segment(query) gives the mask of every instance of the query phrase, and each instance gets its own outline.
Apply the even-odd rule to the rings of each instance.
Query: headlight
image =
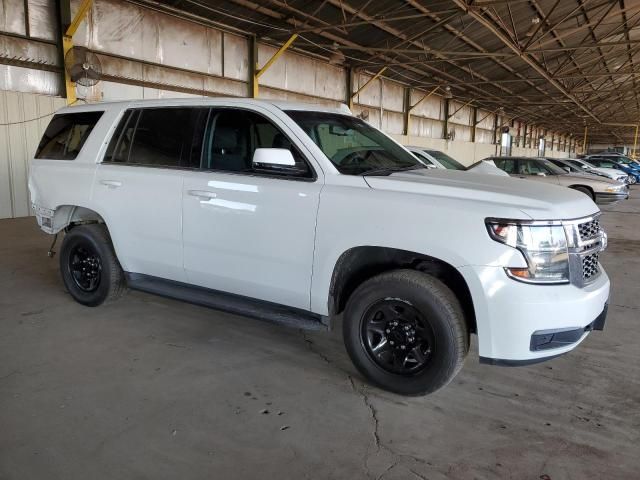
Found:
[[[624,190],[624,186],[622,185],[616,185],[618,186],[614,186],[606,187],[605,190],[606,192],[610,192],[614,193],[619,192]]]
[[[494,240],[517,249],[521,251],[527,263],[528,268],[505,268],[507,275],[517,280],[529,283],[547,284],[569,283],[569,261],[567,239],[564,228],[561,224],[529,224],[525,221],[521,222],[512,220],[492,219],[487,219],[486,224],[489,234]]]

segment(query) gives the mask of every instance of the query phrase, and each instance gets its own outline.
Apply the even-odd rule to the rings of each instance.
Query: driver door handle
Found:
[[[196,197],[202,200],[206,200],[216,198],[217,194],[214,192],[203,190],[188,190],[188,195]]]

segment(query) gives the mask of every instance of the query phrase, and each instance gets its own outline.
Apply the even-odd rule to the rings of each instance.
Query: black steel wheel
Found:
[[[92,224],[72,227],[65,235],[60,252],[60,267],[63,281],[68,291],[75,300],[84,305],[91,306],[96,306],[120,296],[126,288],[124,275],[116,256],[106,226],[99,224]]]
[[[356,367],[369,381],[386,390],[406,395],[421,395],[434,392],[451,381],[462,367],[469,348],[469,338],[468,329],[460,303],[452,291],[438,279],[425,273],[413,270],[394,270],[374,277],[361,284],[349,297],[343,317],[343,337],[348,354]]]
[[[429,323],[425,320],[424,315],[408,302],[398,299],[384,299],[375,303],[365,312],[362,324],[362,340],[365,348],[372,360],[385,370],[395,374],[404,375],[412,375],[422,370],[431,359],[435,349],[435,336]]]
[[[100,257],[91,244],[84,242],[74,246],[70,252],[68,262],[69,273],[77,287],[84,292],[94,292],[99,287],[101,275],[102,265]]]

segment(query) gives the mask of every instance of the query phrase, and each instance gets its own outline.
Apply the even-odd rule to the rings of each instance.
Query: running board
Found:
[[[328,318],[306,311],[282,305],[187,284],[142,274],[125,272],[128,288],[211,308],[230,313],[254,318],[289,327],[308,330],[328,330]]]

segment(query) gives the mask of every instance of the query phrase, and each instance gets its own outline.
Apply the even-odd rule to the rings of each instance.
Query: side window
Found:
[[[200,164],[200,154],[202,142],[203,125],[209,112],[207,108],[171,107],[167,108],[151,108],[127,111],[115,132],[105,156],[105,162],[125,163],[146,166],[185,168],[198,168]]]
[[[523,173],[531,175],[535,175],[539,173],[548,174],[549,170],[542,164],[538,162],[534,161],[521,162],[521,164],[525,166],[526,170]]]
[[[76,158],[89,135],[104,112],[83,112],[54,115],[43,136],[36,151],[35,158],[40,159],[72,160]]]
[[[280,148],[290,150],[296,163],[296,168],[290,172],[282,171],[277,175],[300,177],[312,177],[312,171],[300,152],[280,130],[270,121],[257,113],[238,109],[211,111],[209,126],[205,142],[205,153],[203,167],[207,169],[235,172],[258,173],[254,171],[252,163],[253,155],[256,148]]]
[[[515,170],[516,161],[512,159],[507,159],[493,158],[493,161],[496,166],[507,173],[512,174],[516,173]]]

